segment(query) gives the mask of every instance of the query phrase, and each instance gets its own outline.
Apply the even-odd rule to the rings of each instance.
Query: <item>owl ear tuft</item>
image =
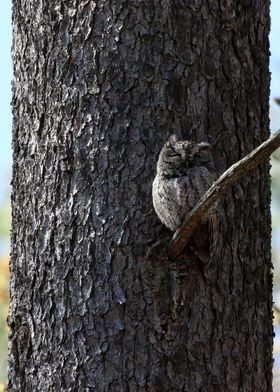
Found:
[[[167,148],[168,147],[174,144],[179,140],[177,135],[173,134],[169,137],[169,138],[166,144]]]
[[[172,142],[170,143],[175,143],[179,140],[177,135],[173,134],[169,137],[168,141]]]

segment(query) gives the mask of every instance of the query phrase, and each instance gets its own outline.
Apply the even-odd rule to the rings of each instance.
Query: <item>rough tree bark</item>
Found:
[[[197,263],[196,256],[187,250],[177,261],[168,261],[162,241],[155,249],[150,247],[160,239],[170,239],[171,234],[162,227],[152,208],[151,185],[159,150],[171,134],[213,144],[215,164],[221,173],[268,137],[268,105],[269,83],[268,58],[269,0],[206,0],[172,1],[74,0],[13,0],[14,114],[13,147],[14,151],[11,280],[9,376],[9,391],[271,391],[272,352],[269,164],[264,164],[247,176],[225,196],[220,215],[220,240],[214,257],[206,263]]]

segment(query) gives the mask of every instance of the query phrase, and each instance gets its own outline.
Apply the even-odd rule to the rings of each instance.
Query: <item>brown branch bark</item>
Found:
[[[213,184],[205,194],[198,202],[196,206],[187,214],[181,226],[174,234],[169,244],[168,254],[170,258],[174,259],[181,253],[188,243],[195,230],[206,215],[212,205],[224,195],[228,190],[232,186],[244,175],[255,167],[272,154],[280,145],[280,129],[278,131],[249,154],[234,164],[221,175],[218,180],[213,183]]]

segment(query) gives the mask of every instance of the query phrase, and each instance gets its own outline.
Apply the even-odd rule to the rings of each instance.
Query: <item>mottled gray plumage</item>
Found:
[[[174,232],[178,229],[188,211],[190,211],[218,177],[214,168],[210,144],[204,142],[200,143],[196,143],[188,140],[180,141],[173,135],[167,142],[161,150],[157,164],[157,174],[153,183],[153,202],[155,210],[159,218],[164,225]],[[215,210],[215,206],[209,212],[208,216],[202,223],[210,223],[210,231],[216,231],[217,221]]]

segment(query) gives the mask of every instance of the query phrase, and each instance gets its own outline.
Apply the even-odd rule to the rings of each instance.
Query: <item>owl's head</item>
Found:
[[[212,166],[212,148],[210,144],[205,142],[198,143],[187,140],[178,140],[177,136],[172,135],[169,139],[165,144],[160,153],[157,165],[157,173],[167,177],[174,177],[183,175],[187,172],[189,168],[202,166],[206,166],[208,167]]]

